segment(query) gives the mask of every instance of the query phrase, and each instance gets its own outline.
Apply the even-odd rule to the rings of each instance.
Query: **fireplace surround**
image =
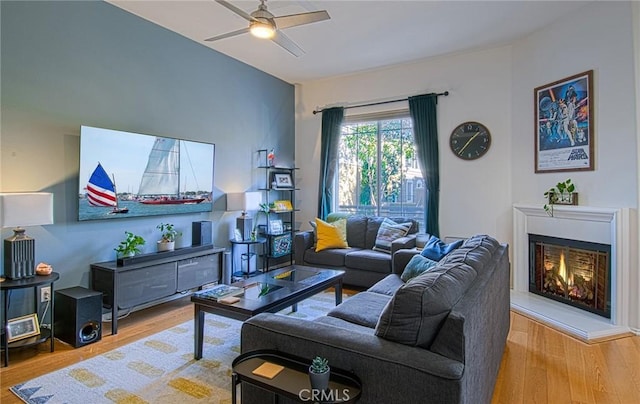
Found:
[[[636,249],[632,245],[632,210],[627,208],[606,208],[582,206],[555,206],[554,217],[550,217],[541,206],[518,204],[513,206],[513,245],[511,306],[513,310],[548,325],[553,328],[587,342],[594,342],[631,334],[630,321],[630,309],[632,305],[631,290],[631,257],[628,252]],[[529,277],[530,273],[529,261],[530,253],[529,234],[576,240],[610,246],[609,263],[611,269],[610,276],[610,318],[541,296],[530,291]]]

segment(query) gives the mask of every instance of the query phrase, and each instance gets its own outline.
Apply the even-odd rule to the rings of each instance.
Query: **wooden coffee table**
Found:
[[[203,297],[201,293],[197,292],[191,296],[191,300],[194,304],[194,324],[195,328],[194,349],[194,359],[201,359],[203,349],[204,327],[204,317],[206,312],[244,321],[255,315],[265,312],[274,313],[292,305],[295,312],[297,303],[331,287],[335,287],[335,301],[338,306],[342,301],[342,284],[344,271],[317,268],[298,265],[292,265],[234,283],[231,285],[246,288],[238,303],[230,304],[219,303],[214,299]]]

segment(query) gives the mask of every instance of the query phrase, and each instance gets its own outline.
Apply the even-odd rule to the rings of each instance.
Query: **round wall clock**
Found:
[[[473,160],[482,157],[488,150],[491,144],[491,136],[489,131],[484,125],[477,122],[468,121],[458,125],[452,132],[450,136],[450,145],[451,149],[456,156],[465,160]]]

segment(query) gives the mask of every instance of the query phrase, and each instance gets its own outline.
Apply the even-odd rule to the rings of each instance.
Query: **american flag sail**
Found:
[[[114,185],[106,172],[99,162],[98,165],[92,174],[87,185],[87,199],[89,203],[94,206],[104,206],[113,207],[117,206],[116,194]]]

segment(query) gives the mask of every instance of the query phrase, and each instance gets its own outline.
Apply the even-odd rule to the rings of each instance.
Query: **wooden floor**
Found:
[[[520,315],[512,312],[512,324],[494,393],[493,403],[595,403],[600,404],[617,403],[630,404],[640,403],[640,337],[635,336],[589,345],[554,330]],[[32,348],[19,351],[10,351],[9,367],[0,369],[0,403],[7,404],[21,402],[7,389],[13,385],[95,356],[192,319],[193,310],[188,298],[184,298],[132,314],[119,322],[118,335],[110,336],[110,324],[105,324],[105,335],[101,341],[76,349],[57,340],[54,353],[48,351],[49,344],[42,344],[36,349]]]

